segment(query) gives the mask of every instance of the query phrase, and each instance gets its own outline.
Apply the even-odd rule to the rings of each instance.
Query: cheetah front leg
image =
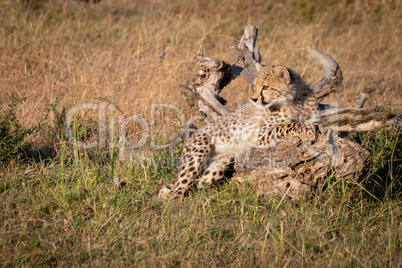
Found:
[[[283,125],[277,127],[276,134],[278,138],[282,137],[291,136],[296,136],[300,138],[305,142],[312,143],[316,141],[318,137],[318,135],[320,131],[319,126],[316,124],[308,124],[301,122],[297,122],[299,123],[291,123]]]
[[[229,156],[222,156],[224,157],[214,158],[212,159],[210,164],[203,174],[198,183],[198,188],[202,188],[219,183],[223,179],[224,179],[226,171],[230,168],[230,164],[234,162],[233,158]]]
[[[276,144],[277,139],[285,137],[292,137],[296,136],[301,138],[305,142],[313,143],[317,139],[319,131],[319,126],[314,124],[307,124],[300,122],[296,123],[290,123],[278,126],[274,128],[269,129],[267,128],[263,128],[258,137],[259,145],[268,145],[274,147]]]
[[[206,165],[209,159],[212,149],[211,151],[212,145],[211,147],[210,137],[205,133],[194,133],[191,137],[186,143],[183,149],[180,162],[178,169],[178,173],[176,177],[176,181],[170,185],[164,186],[160,189],[158,196],[159,198],[164,199],[171,197],[175,199],[181,198],[188,192],[188,188],[192,185],[201,174],[204,165]]]

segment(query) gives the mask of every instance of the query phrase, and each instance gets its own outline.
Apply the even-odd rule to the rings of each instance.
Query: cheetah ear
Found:
[[[291,77],[288,69],[284,66],[275,66],[272,71],[273,75],[278,78],[283,80],[287,85],[291,83]]]
[[[256,69],[258,73],[262,72],[263,70],[263,66],[259,63],[257,61],[256,65]]]

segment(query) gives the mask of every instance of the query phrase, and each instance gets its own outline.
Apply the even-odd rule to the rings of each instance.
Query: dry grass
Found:
[[[244,27],[248,24],[258,25],[260,29],[258,44],[265,64],[282,64],[296,68],[310,85],[322,77],[322,70],[306,53],[305,48],[307,44],[320,51],[328,53],[339,62],[345,76],[345,90],[327,101],[337,101],[345,107],[354,103],[354,99],[366,86],[374,89],[373,98],[368,102],[368,106],[383,105],[390,101],[398,110],[402,102],[401,45],[402,41],[401,23],[402,9],[399,1],[339,1],[287,1],[280,3],[264,1],[246,3],[238,1],[152,1],[145,3],[129,1],[105,1],[97,5],[71,1],[49,1],[37,10],[23,9],[21,3],[13,1],[1,1],[1,39],[0,62],[2,91],[1,98],[1,109],[5,108],[12,98],[19,98],[18,114],[25,125],[35,124],[48,107],[61,92],[65,94],[63,105],[69,108],[74,104],[87,102],[96,103],[106,99],[116,105],[125,116],[136,114],[149,115],[151,103],[168,103],[183,107],[178,85],[184,84],[193,78],[195,72],[191,60],[200,45],[204,47],[207,55],[232,62],[227,46],[241,37]],[[232,106],[248,98],[249,92],[244,82],[239,79],[224,92]]]
[[[360,139],[373,152],[374,166],[365,182],[358,183],[348,177],[334,182],[330,176],[305,202],[297,205],[274,198],[259,200],[254,189],[231,181],[220,188],[196,193],[182,203],[149,201],[148,197],[160,179],[171,180],[175,171],[175,160],[181,146],[150,152],[129,163],[119,161],[114,147],[88,150],[76,148],[64,139],[59,125],[54,124],[45,135],[53,135],[55,158],[31,160],[26,162],[11,161],[0,167],[0,202],[3,208],[0,218],[0,264],[6,266],[285,266],[349,266],[400,267],[402,241],[400,184],[402,147],[399,133],[380,132]],[[325,102],[338,101],[341,106],[352,106],[355,97],[366,87],[374,88],[374,93],[367,106],[392,104],[392,109],[401,111],[402,5],[400,0],[370,1],[324,0],[246,1],[236,0],[152,1],[104,0],[96,5],[79,1],[57,1],[35,0],[31,9],[17,1],[3,0],[0,4],[0,99],[0,110],[6,110],[13,97],[18,99],[15,111],[23,126],[35,126],[46,114],[51,105],[62,92],[65,96],[56,108],[60,113],[62,108],[84,103],[106,103],[105,117],[108,123],[110,115],[142,115],[148,122],[152,103],[171,103],[184,111],[179,86],[191,80],[196,72],[191,60],[201,44],[205,49],[206,55],[232,62],[227,46],[240,38],[246,25],[251,24],[260,26],[258,43],[264,64],[284,64],[297,70],[308,83],[312,84],[322,76],[322,69],[306,54],[305,45],[329,54],[339,62],[345,78],[345,90]],[[170,139],[179,126],[177,114],[171,110],[157,112],[158,139]],[[241,79],[237,79],[222,92],[232,108],[249,97],[249,89]],[[73,124],[84,129],[78,135],[92,139],[85,131],[97,129],[98,112],[87,109]],[[126,187],[116,190],[111,182],[114,175],[126,180]],[[118,108],[112,113],[109,104],[113,104]],[[130,125],[134,134],[139,125]]]

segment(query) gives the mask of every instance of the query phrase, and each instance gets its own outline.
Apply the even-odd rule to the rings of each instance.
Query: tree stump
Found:
[[[358,181],[371,167],[371,153],[359,144],[340,137],[339,132],[358,132],[375,131],[385,126],[390,127],[401,123],[401,116],[381,108],[373,109],[363,109],[364,102],[369,96],[371,90],[366,90],[360,96],[353,108],[341,108],[319,103],[322,120],[322,127],[320,136],[314,144],[305,144],[298,138],[291,137],[282,139],[274,148],[266,149],[256,149],[241,159],[236,159],[235,167],[236,173],[234,178],[240,182],[245,182],[255,186],[259,192],[260,196],[265,197],[272,195],[285,196],[292,200],[297,200],[306,196],[310,189],[318,186],[331,170],[333,179],[346,178],[353,178]],[[241,75],[253,92],[252,82],[256,74],[256,63],[261,61],[259,50],[256,46],[258,27],[249,25],[245,28],[245,32],[238,45],[231,44],[229,48],[235,63],[232,65],[221,60],[205,57],[201,47],[193,60],[200,69],[194,82],[188,86],[184,86],[182,91],[186,102],[189,106],[198,106],[200,111],[214,119],[231,112],[225,107],[226,101],[218,95],[232,80]],[[322,54],[307,46],[307,52],[318,61],[324,70],[325,76],[312,87],[318,101],[322,100],[326,95],[343,90],[343,75],[337,62],[327,54]]]

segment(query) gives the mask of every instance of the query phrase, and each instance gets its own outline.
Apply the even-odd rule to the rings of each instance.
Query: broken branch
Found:
[[[331,57],[327,54],[322,54],[313,49],[309,46],[306,47],[307,51],[312,57],[318,61],[323,68],[325,75],[321,80],[315,83],[312,87],[317,99],[318,100],[322,99],[331,93],[339,91],[343,89],[343,76],[340,68],[337,62]]]
[[[245,28],[244,33],[238,45],[230,44],[229,49],[235,62],[234,66],[241,69],[241,74],[243,78],[249,86],[253,92],[253,80],[257,73],[256,64],[261,62],[261,56],[259,50],[256,46],[256,40],[258,36],[258,27],[250,25]]]

